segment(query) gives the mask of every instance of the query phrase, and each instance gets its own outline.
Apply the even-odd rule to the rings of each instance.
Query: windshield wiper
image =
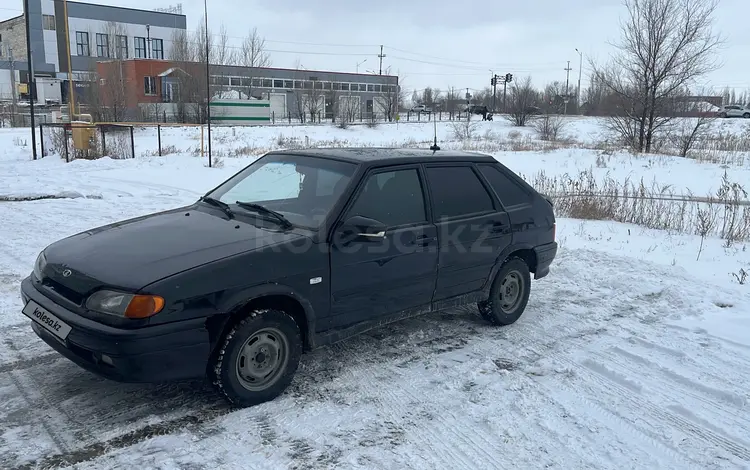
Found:
[[[226,203],[217,199],[207,196],[203,196],[199,200],[219,208],[224,212],[231,218],[234,216],[230,206]]]
[[[294,225],[282,214],[276,211],[269,209],[262,205],[255,203],[244,202],[240,201],[236,201],[237,205],[243,208],[263,214],[271,216],[279,222],[281,226],[285,228],[290,228]]]

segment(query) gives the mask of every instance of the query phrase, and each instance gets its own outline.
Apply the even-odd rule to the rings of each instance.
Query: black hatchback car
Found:
[[[269,152],[191,205],[96,228],[52,243],[38,256],[32,274],[22,282],[23,313],[32,319],[32,329],[52,348],[88,370],[119,381],[154,382],[206,377],[232,402],[244,406],[265,402],[281,394],[291,381],[303,350],[316,348],[398,319],[474,302],[482,316],[495,325],[509,325],[519,319],[529,299],[531,272],[537,280],[547,275],[557,250],[552,203],[490,156],[466,152],[395,149],[316,149]]]

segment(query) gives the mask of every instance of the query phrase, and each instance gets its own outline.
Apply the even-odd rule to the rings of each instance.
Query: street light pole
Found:
[[[358,73],[359,66],[366,62],[367,60],[367,58],[362,61],[363,62],[358,62],[356,65],[356,73]]]
[[[29,1],[30,0],[24,0],[24,10],[26,34],[28,79],[28,91],[30,111],[31,136],[32,140],[32,156],[35,161],[37,158],[34,109],[34,74],[32,58],[32,51],[30,37]]]
[[[204,0],[205,33],[205,43],[206,65],[206,76],[207,84],[206,82],[207,102],[207,118],[208,140],[208,161],[209,167],[212,167],[211,133],[211,117],[210,104],[211,100],[210,83],[210,66],[209,55],[210,51],[207,13],[207,0]]]
[[[582,52],[580,52],[576,47],[576,51],[579,55],[579,75],[578,79],[577,100],[577,111],[580,115],[580,109],[581,103],[580,98],[581,88],[582,66]]]

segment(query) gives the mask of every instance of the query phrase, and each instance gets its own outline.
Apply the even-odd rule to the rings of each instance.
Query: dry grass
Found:
[[[529,181],[535,188],[552,199],[558,216],[590,220],[609,220],[639,225],[650,228],[703,236],[714,235],[724,239],[727,248],[738,241],[750,241],[750,204],[746,202],[748,194],[739,183],[730,182],[726,173],[716,194],[699,197],[675,193],[670,186],[648,185],[642,180],[636,182],[628,180],[620,182],[608,176],[598,183],[591,170],[587,170],[576,175],[548,176],[542,170]]]

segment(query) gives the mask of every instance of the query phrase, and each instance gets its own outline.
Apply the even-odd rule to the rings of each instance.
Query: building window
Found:
[[[109,35],[101,33],[96,33],[97,53],[97,57],[109,57]]]
[[[273,87],[276,88],[283,88],[283,80],[281,80],[275,79],[273,82]]]
[[[116,49],[117,58],[121,59],[125,59],[129,58],[129,53],[128,40],[127,36],[123,35],[116,35],[116,43],[117,51]]]
[[[374,92],[375,90],[375,89],[374,85],[367,85],[367,91],[370,92]]]
[[[152,58],[159,59],[164,59],[163,39],[157,39],[151,38],[152,52]]]
[[[154,77],[150,77],[146,76],[148,77],[144,77],[144,93],[147,95],[155,95],[157,94],[156,85],[156,78]]]
[[[146,37],[135,37],[135,57],[141,59],[146,58]]]
[[[262,82],[262,87],[267,88],[272,88],[272,80],[270,79],[263,79]]]
[[[87,32],[80,32],[76,31],[76,48],[78,56],[90,56],[89,40],[89,36]]]
[[[283,88],[292,89],[294,88],[294,84],[293,80],[285,80],[284,79]]]
[[[341,83],[341,90],[344,91],[349,91],[349,83]]]
[[[52,15],[42,15],[43,17],[43,29],[45,30],[54,31],[56,30],[56,26],[55,17]]]

